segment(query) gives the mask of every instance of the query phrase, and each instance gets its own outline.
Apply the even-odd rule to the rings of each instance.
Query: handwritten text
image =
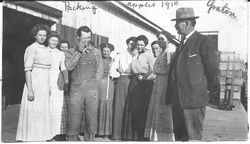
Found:
[[[231,18],[236,20],[237,18],[236,14],[230,10],[229,6],[228,8],[228,3],[226,3],[223,7],[217,6],[215,4],[215,0],[209,0],[207,3],[208,8],[209,6],[208,11],[209,14],[211,11],[212,10],[223,13],[224,14]]]
[[[166,8],[168,11],[168,9],[177,5],[178,5],[178,1],[164,1],[160,2],[157,2],[159,3],[153,2],[139,2],[141,3],[135,2],[128,2],[127,5],[128,6],[134,9],[137,8],[139,9],[144,8],[152,8],[157,7]]]
[[[69,11],[84,10],[92,10],[93,14],[96,14],[97,7],[93,5],[87,5],[87,6],[82,4],[79,2],[76,3],[78,4],[71,5],[73,4],[68,1],[63,2],[65,3],[65,11],[69,12]]]
[[[169,7],[170,8],[178,5],[178,1],[173,1],[171,2],[161,2],[161,7],[166,7],[168,11]]]
[[[138,9],[145,7],[149,8],[154,7],[155,7],[155,3],[153,2],[154,3],[151,2],[139,3],[140,4],[128,2],[127,5],[128,6],[134,9],[135,8],[140,8]]]

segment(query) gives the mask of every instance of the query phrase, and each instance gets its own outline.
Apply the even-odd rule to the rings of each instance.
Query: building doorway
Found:
[[[3,77],[2,94],[3,106],[11,105],[13,104],[17,104],[21,102],[22,93],[25,81],[24,66],[24,54],[25,50],[28,46],[34,42],[34,40],[30,33],[33,26],[38,23],[42,23],[46,24],[50,26],[55,23],[55,22],[44,19],[25,13],[7,7],[3,7],[3,65],[2,69]]]

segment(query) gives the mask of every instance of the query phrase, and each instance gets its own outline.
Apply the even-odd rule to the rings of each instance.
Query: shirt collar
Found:
[[[186,41],[195,31],[195,29],[187,35],[185,36],[186,40],[185,38]]]

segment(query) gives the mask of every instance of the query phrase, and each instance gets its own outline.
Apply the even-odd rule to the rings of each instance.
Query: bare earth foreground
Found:
[[[206,109],[206,116],[204,124],[204,130],[203,137],[205,141],[244,141],[248,140],[248,120],[247,113],[243,107],[239,102],[232,111],[228,111],[220,110],[216,108],[211,106],[207,106]],[[8,106],[6,110],[2,109],[2,142],[15,142],[15,138],[17,126],[19,110],[20,105],[10,105],[12,106]],[[108,139],[96,138],[96,141],[113,141]]]

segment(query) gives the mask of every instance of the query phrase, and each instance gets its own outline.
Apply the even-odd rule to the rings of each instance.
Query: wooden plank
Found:
[[[235,77],[234,80],[233,84],[237,86],[242,86],[244,79],[241,77]],[[226,81],[226,77],[222,77],[221,75],[220,80],[220,85],[225,85]],[[231,83],[231,81],[229,78],[228,83]]]
[[[244,68],[244,66],[242,62],[236,62],[235,65],[235,70],[243,70]],[[219,67],[220,70],[227,70],[227,63],[225,62],[220,62]],[[229,70],[233,70],[233,63],[230,62],[229,65],[229,69],[228,67]]]
[[[234,92],[238,92],[241,91],[241,86],[234,86]],[[225,91],[225,85],[220,85],[220,91],[223,92]],[[228,89],[231,89],[231,86],[228,86]]]
[[[243,71],[241,70],[235,70],[234,76],[238,77],[242,77],[243,75]],[[221,70],[220,73],[220,75],[225,76],[226,74],[226,70]],[[229,70],[228,73],[229,76],[232,76],[232,70]]]
[[[207,106],[206,109],[206,116],[204,122],[203,135],[203,139],[206,141],[227,141],[232,140],[230,141],[243,140],[247,140],[247,136],[248,132],[247,127],[248,122],[247,119],[247,113],[244,109],[242,105],[240,105],[235,107],[232,111],[228,111],[220,110],[211,106]]]
[[[228,61],[228,57],[229,57],[229,61],[233,61],[234,55],[235,57],[235,52],[228,52],[222,51],[224,52],[220,52],[220,60],[223,61]]]
[[[240,99],[241,97],[241,91],[237,91],[239,92],[234,92],[233,100],[234,99]],[[225,95],[224,91],[221,91],[220,94],[220,99],[224,99],[224,93]]]

